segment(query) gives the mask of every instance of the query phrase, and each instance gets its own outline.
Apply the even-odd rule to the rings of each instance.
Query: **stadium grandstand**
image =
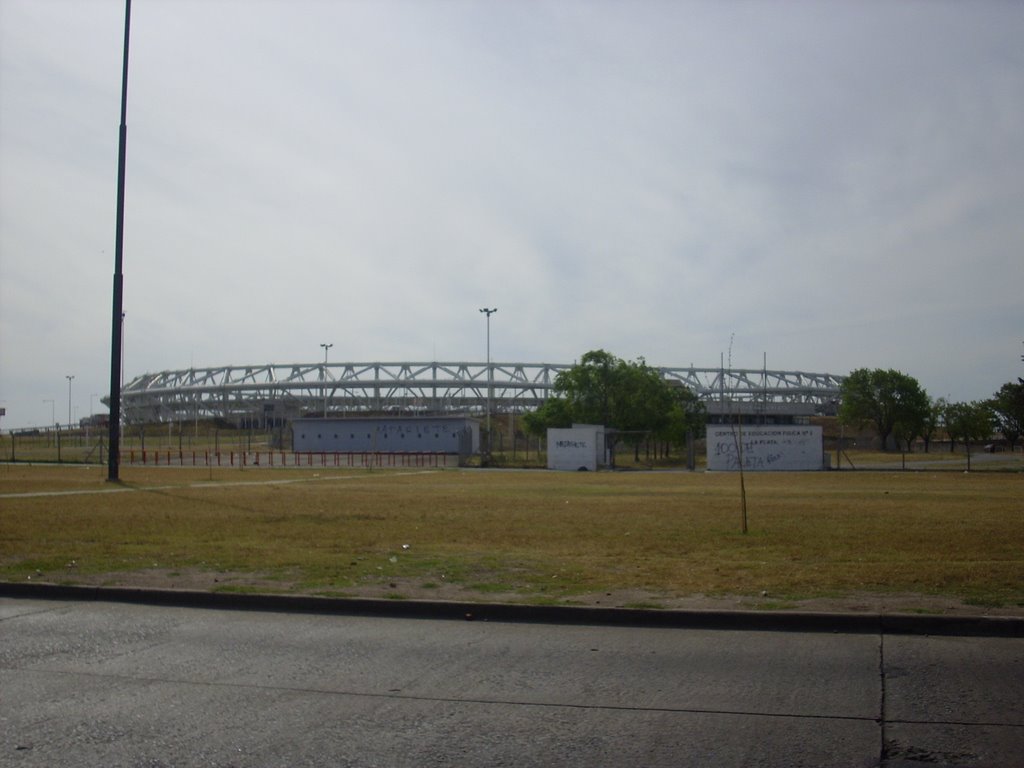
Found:
[[[335,362],[230,366],[173,370],[139,375],[123,385],[121,409],[125,423],[173,422],[213,418],[248,427],[279,428],[296,418],[313,415],[333,417],[391,413],[398,415],[483,414],[490,403],[491,413],[520,413],[535,409],[552,395],[556,377],[572,364],[440,362]],[[733,414],[773,421],[803,420],[814,415],[834,415],[843,377],[831,374],[759,369],[655,367],[670,386],[688,386],[706,404],[710,421],[719,421]]]

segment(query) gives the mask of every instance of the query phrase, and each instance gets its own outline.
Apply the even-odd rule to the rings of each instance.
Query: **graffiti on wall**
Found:
[[[707,428],[707,465],[709,470],[722,471],[739,471],[741,452],[744,471],[787,471],[818,470],[823,468],[823,453],[822,430],[820,426],[756,426],[749,425],[741,427],[717,426]]]

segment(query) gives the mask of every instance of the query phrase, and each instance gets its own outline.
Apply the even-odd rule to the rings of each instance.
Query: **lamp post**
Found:
[[[121,395],[121,380],[123,372],[123,247],[125,183],[126,172],[127,104],[131,0],[125,0],[125,13],[118,154],[117,195],[115,229],[115,260],[113,277],[111,339],[109,441],[108,452],[108,481],[119,482]]]
[[[322,393],[324,402],[323,415],[326,420],[327,417],[328,410],[327,401],[327,395],[325,382],[326,378],[326,367],[328,359],[328,350],[333,347],[333,343],[321,343],[320,345],[324,350],[324,365],[321,371],[321,379],[323,383],[323,391]]]
[[[497,312],[497,308],[485,308],[478,310],[486,315],[487,331],[487,385],[486,408],[486,430],[487,434],[486,445],[486,456],[490,456],[491,438],[491,405],[492,383],[492,373],[490,361],[490,321],[491,315]]]
[[[66,375],[65,377],[68,381],[68,425],[69,431],[72,427],[72,387],[71,383],[75,376],[73,375]]]

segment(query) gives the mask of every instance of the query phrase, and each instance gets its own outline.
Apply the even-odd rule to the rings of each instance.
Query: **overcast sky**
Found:
[[[932,396],[979,400],[1024,373],[1024,2],[705,2],[504,0],[134,0],[131,20],[124,273],[125,378],[171,368],[322,361],[321,343],[332,343],[331,361],[477,361],[486,357],[485,305],[500,310],[491,319],[492,360],[567,364],[596,347],[653,365],[715,367],[730,350],[732,366],[846,374],[857,367],[897,368],[917,378]],[[5,429],[67,420],[69,374],[74,419],[97,410],[108,388],[124,3],[120,0],[0,0],[0,401]]]

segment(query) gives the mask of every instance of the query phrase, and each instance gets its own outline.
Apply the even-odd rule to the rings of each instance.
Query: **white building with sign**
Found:
[[[805,425],[707,425],[707,469],[715,471],[737,471],[740,467],[740,454],[744,471],[797,471],[820,470],[828,466],[824,456],[822,430],[821,426]]]
[[[605,452],[604,427],[593,425],[574,425],[570,428],[558,429],[547,429],[547,469],[574,471],[585,470],[594,471],[605,464]]]

